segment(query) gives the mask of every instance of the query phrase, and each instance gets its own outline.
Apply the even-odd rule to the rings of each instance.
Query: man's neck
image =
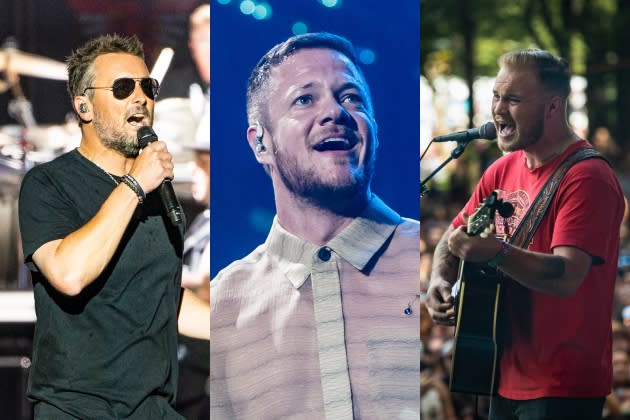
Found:
[[[276,206],[279,224],[289,232],[304,240],[317,245],[324,245],[338,234],[356,218],[365,208],[369,200],[368,193],[347,202],[346,211],[340,212],[317,205],[311,201],[297,198],[291,194],[280,194],[276,193]]]
[[[117,151],[107,148],[97,139],[91,139],[83,136],[80,144],[77,149],[80,154],[108,173],[118,176],[122,176],[128,172],[134,159],[127,158]]]
[[[566,130],[564,130],[555,134],[547,135],[533,147],[524,151],[527,159],[527,165],[530,170],[540,167],[544,165],[563,153],[570,145],[579,140],[579,136],[567,127]]]

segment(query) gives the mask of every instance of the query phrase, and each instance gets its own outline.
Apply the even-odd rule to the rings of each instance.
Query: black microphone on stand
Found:
[[[172,224],[176,226],[182,223],[183,219],[183,212],[175,194],[170,179],[164,179],[162,183],[159,187],[159,192],[163,205]],[[151,143],[158,140],[158,138],[151,126],[141,126],[137,133],[138,147],[142,149]]]
[[[426,187],[427,182],[440,170],[453,159],[457,159],[464,151],[467,146],[472,140],[479,139],[493,140],[496,139],[497,135],[495,126],[493,122],[488,122],[480,127],[436,137],[430,143],[437,142],[457,141],[457,146],[451,152],[450,156],[435,169],[431,174],[421,181],[421,196],[424,196],[428,190]]]
[[[494,140],[497,136],[496,129],[493,122],[488,122],[480,127],[458,132],[435,137],[432,141],[437,142],[446,142],[450,141],[463,142],[469,142],[476,139]]]

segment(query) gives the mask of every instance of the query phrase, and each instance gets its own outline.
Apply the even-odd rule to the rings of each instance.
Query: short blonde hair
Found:
[[[563,58],[555,56],[547,51],[533,48],[508,52],[502,55],[498,61],[500,66],[516,70],[530,70],[535,72],[540,83],[544,88],[558,93],[565,99],[570,95],[570,81],[571,77],[568,61]]]

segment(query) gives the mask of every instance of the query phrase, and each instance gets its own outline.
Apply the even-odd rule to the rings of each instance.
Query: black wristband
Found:
[[[146,199],[146,195],[142,188],[135,178],[128,174],[122,175],[121,181],[129,187],[137,196],[140,204]]]

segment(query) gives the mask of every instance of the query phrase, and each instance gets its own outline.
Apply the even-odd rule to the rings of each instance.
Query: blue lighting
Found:
[[[230,0],[217,0],[218,3],[224,5],[228,4],[232,1]]]
[[[256,6],[252,15],[255,19],[261,20],[268,19],[271,17],[272,12],[271,7],[268,3],[263,3],[256,5]]]
[[[370,49],[366,48],[365,49],[361,49],[359,53],[359,60],[364,64],[373,64],[376,59],[376,55],[374,51]]]
[[[297,21],[299,22],[295,22],[292,26],[292,32],[294,35],[298,35],[303,34],[308,32],[308,28],[306,24],[303,22]]]
[[[243,14],[250,15],[254,13],[256,6],[254,2],[250,0],[245,0],[240,3],[240,10]]]
[[[321,4],[326,7],[332,8],[341,6],[341,0],[320,0]]]

